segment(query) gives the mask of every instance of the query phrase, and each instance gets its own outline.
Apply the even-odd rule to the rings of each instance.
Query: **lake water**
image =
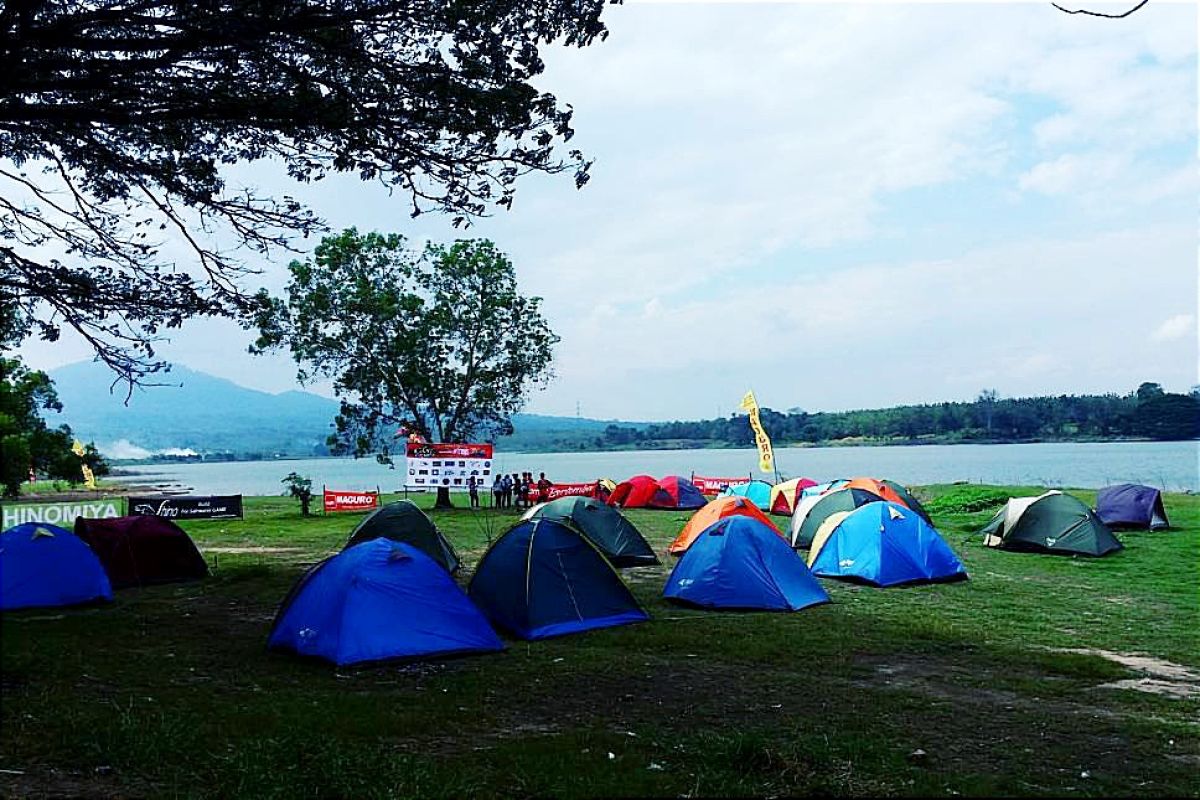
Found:
[[[818,481],[863,475],[889,478],[904,484],[947,483],[957,481],[1094,488],[1121,482],[1143,483],[1174,491],[1200,491],[1200,442],[1058,443],[998,445],[944,445],[876,447],[790,448],[775,450],[776,464],[784,477],[809,477]],[[347,490],[380,488],[395,492],[401,487],[403,458],[394,471],[370,459],[325,459],[248,462],[169,464],[122,468],[135,475],[124,480],[181,484],[199,494],[273,495],[282,493],[281,479],[292,470],[313,479],[314,486]],[[619,481],[634,474],[736,476],[757,469],[756,450],[733,450],[670,450],[540,454],[496,453],[496,468],[504,472],[545,472],[551,480],[563,482],[591,481],[603,476]]]

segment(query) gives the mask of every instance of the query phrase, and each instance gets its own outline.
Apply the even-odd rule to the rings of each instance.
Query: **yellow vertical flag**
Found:
[[[90,489],[96,489],[96,484],[93,472],[87,464],[83,463],[81,466],[81,471],[84,478],[85,486]],[[86,452],[85,447],[81,441],[75,440],[71,448],[72,452],[81,459],[85,457]]]
[[[748,391],[741,401],[740,407],[749,412],[750,425],[755,435],[755,440],[759,453],[759,467],[761,472],[770,473],[774,471],[772,446],[769,437],[761,425],[759,407],[752,391]]]

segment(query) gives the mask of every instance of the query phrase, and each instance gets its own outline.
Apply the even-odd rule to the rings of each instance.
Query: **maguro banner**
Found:
[[[406,473],[405,486],[411,489],[425,489],[444,488],[461,491],[467,491],[470,477],[474,476],[481,491],[491,486],[493,479],[493,444],[420,443],[408,442],[406,446]]]
[[[369,491],[362,492],[354,491],[339,491],[324,489],[324,512],[359,511],[379,507],[379,492]]]
[[[750,479],[749,475],[734,477],[709,477],[693,475],[692,480],[693,485],[700,490],[702,494],[709,495],[714,495],[718,494],[728,487],[749,483]]]
[[[531,495],[531,499],[535,502],[546,502],[565,497],[575,496],[592,497],[597,497],[597,483],[554,483],[544,492],[535,488]]]

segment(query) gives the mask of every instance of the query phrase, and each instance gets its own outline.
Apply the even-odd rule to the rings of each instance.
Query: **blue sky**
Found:
[[[300,190],[266,165],[239,170],[233,178],[307,200],[337,229],[352,225],[402,232],[415,240],[487,235],[513,256],[524,291],[545,296],[545,311],[561,337],[553,385],[531,397],[530,412],[567,414],[634,419],[687,418],[732,412],[748,387],[769,407],[826,410],[969,398],[988,386],[1007,396],[1129,390],[1145,379],[1182,391],[1197,382],[1197,14],[1195,5],[1157,2],[1121,22],[1063,15],[1046,4],[634,4],[608,9],[609,40],[584,50],[551,50],[541,84],[575,107],[576,145],[596,159],[591,185],[576,192],[568,176],[531,176],[519,187],[516,204],[463,233],[438,216],[409,220],[404,201],[345,177]],[[229,323],[188,324],[162,352],[186,365],[273,392],[293,388],[294,369],[286,359],[244,356],[247,335]],[[25,347],[30,363],[48,368],[86,355],[77,342]],[[281,287],[283,260],[265,267],[259,283]]]

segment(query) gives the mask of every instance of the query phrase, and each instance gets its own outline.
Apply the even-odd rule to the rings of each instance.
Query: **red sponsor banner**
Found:
[[[357,511],[375,508],[379,506],[379,496],[377,492],[371,491],[362,492],[356,491],[338,491],[325,489],[323,503],[324,512]]]
[[[717,495],[727,487],[750,483],[750,479],[749,475],[734,477],[709,477],[693,475],[692,480],[693,485],[705,495]]]
[[[447,458],[484,459],[489,460],[493,459],[494,445],[485,443],[476,444],[442,443],[428,443],[406,442],[406,457],[421,459]]]
[[[529,495],[534,502],[546,502],[569,496],[596,497],[597,482],[588,483],[554,483],[544,492],[535,488]]]

